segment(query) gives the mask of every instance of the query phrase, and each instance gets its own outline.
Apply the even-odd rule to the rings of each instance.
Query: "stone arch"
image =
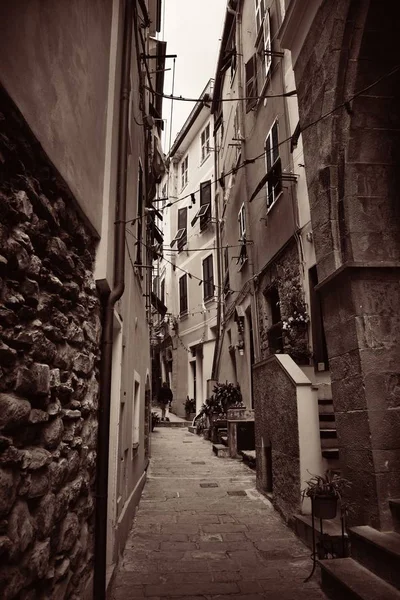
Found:
[[[395,26],[397,19],[394,3],[384,3],[377,0],[323,0],[311,26],[295,67],[301,126],[306,128],[303,135],[313,230],[332,382],[333,397],[343,470],[352,483],[352,523],[367,523],[378,528],[386,528],[391,526],[388,498],[400,496],[400,482],[396,471],[400,456],[400,410],[400,378],[400,349],[397,341],[400,330],[398,311],[400,292],[400,204],[398,200],[400,136],[400,69],[388,75],[399,62]]]

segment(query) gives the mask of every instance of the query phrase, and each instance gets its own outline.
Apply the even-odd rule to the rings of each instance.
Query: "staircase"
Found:
[[[340,471],[339,460],[339,453],[336,428],[334,411],[333,406],[331,388],[330,384],[313,385],[313,389],[317,389],[318,394],[319,421],[322,456],[324,460],[324,470],[331,469],[334,471]]]
[[[368,526],[361,526],[350,528],[348,532],[351,540],[351,552],[352,558],[346,558],[320,561],[322,589],[331,600],[400,600],[400,499],[396,499],[389,502],[393,520],[393,531],[380,532]]]

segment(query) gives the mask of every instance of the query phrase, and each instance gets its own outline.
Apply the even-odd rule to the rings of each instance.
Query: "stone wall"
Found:
[[[260,358],[264,359],[271,355],[268,338],[268,331],[272,324],[267,300],[265,294],[271,286],[275,287],[279,292],[281,319],[288,324],[290,318],[296,310],[308,315],[309,309],[305,304],[305,297],[299,262],[299,256],[296,244],[294,240],[280,255],[276,261],[260,275],[258,286],[259,329],[260,341]],[[291,356],[297,362],[301,364],[307,364],[310,356],[308,339],[307,322],[295,323],[293,320],[283,332],[283,351]]]
[[[400,494],[399,462],[400,452],[399,329],[400,207],[398,199],[400,150],[399,141],[399,107],[400,71],[394,68],[398,49],[395,6],[374,0],[360,2],[323,0],[311,26],[295,67],[296,85],[303,136],[314,241],[328,352],[342,472],[351,481],[349,523],[370,525],[385,530],[392,526],[388,500]]]
[[[266,491],[267,486],[272,492],[274,505],[288,522],[300,508],[300,467],[298,423],[296,388],[294,384],[277,364],[275,358],[270,358],[255,365],[253,369],[253,391],[255,411],[255,439],[257,460],[256,471],[257,488],[261,491]],[[272,481],[267,482],[267,448],[271,448],[269,453],[272,467]]]
[[[0,90],[0,461],[0,595],[3,600],[83,598],[85,586],[92,568],[95,465],[96,457],[99,341],[101,333],[100,304],[93,278],[94,240],[76,210],[70,195],[18,112],[4,91]]]

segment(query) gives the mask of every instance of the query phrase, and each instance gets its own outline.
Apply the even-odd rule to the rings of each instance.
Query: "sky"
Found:
[[[167,42],[167,54],[176,54],[174,95],[198,98],[210,78],[214,79],[227,0],[163,0],[164,12],[162,35],[161,39]],[[194,103],[174,101],[173,105],[172,128],[172,143],[193,107]],[[164,152],[168,152],[170,139],[170,118],[171,104],[170,100],[164,100],[163,106],[164,128]],[[166,69],[172,69],[165,73],[164,94],[172,94],[172,77],[173,59],[166,59]]]

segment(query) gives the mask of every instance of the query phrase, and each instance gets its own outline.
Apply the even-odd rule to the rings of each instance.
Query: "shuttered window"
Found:
[[[174,239],[171,242],[171,246],[172,248],[177,241],[177,246],[180,251],[187,242],[187,207],[178,210],[178,229]]]
[[[188,310],[188,305],[187,282],[187,276],[185,273],[179,280],[179,294],[180,310],[180,314],[185,314]]]
[[[257,102],[258,91],[257,80],[257,56],[255,53],[251,58],[245,65],[246,87],[246,113],[256,106]]]
[[[205,301],[213,298],[214,294],[214,285],[213,262],[213,258],[210,254],[203,262],[203,293]]]
[[[269,209],[275,202],[282,191],[282,176],[281,161],[279,153],[278,121],[275,121],[267,136],[265,144],[266,169],[268,177],[267,182],[267,208]]]

